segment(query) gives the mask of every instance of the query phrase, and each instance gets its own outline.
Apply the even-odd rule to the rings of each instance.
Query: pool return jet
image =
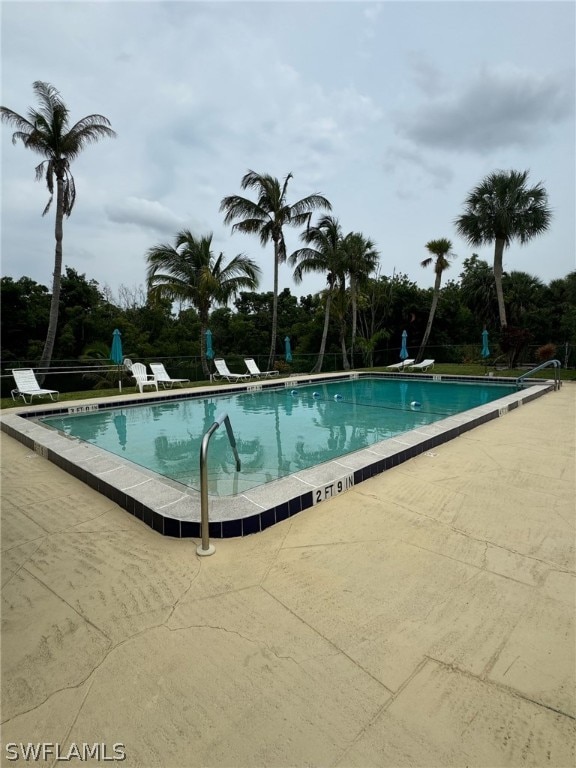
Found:
[[[201,504],[201,543],[197,548],[197,554],[200,556],[207,556],[212,555],[215,551],[215,547],[210,544],[209,537],[208,489],[208,481],[207,458],[209,442],[211,437],[216,430],[224,423],[235,458],[236,462],[236,471],[241,471],[241,462],[237,449],[236,442],[228,414],[224,412],[219,414],[215,417],[215,421],[204,435],[201,443],[200,460]]]

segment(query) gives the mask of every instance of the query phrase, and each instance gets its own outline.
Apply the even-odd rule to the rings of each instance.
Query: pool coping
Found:
[[[200,493],[145,469],[119,456],[42,426],[32,419],[54,415],[102,410],[135,404],[164,402],[184,397],[188,399],[234,392],[247,392],[270,388],[278,389],[345,379],[371,377],[493,384],[516,384],[516,379],[500,377],[491,379],[481,376],[468,376],[352,371],[348,373],[305,375],[207,387],[186,388],[62,403],[53,402],[23,407],[0,414],[0,429],[107,497],[160,534],[177,538],[199,538],[201,534],[200,519]],[[482,424],[505,415],[510,411],[554,389],[554,381],[530,380],[522,389],[491,402],[388,439],[330,461],[253,488],[235,496],[209,497],[209,537],[222,538],[244,536],[261,531],[342,492],[370,478],[434,448]]]

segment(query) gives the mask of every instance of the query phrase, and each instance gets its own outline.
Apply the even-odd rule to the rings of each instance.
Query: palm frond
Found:
[[[490,243],[499,238],[508,247],[513,239],[518,239],[523,245],[532,238],[548,229],[552,215],[548,205],[547,194],[541,182],[529,189],[526,184],[530,171],[499,171],[488,174],[467,196],[464,203],[466,211],[455,221],[457,232],[472,245],[481,245]]]
[[[319,194],[313,194],[302,199],[291,205],[292,216],[296,217],[304,213],[308,213],[320,209],[332,210],[331,203],[323,196]]]
[[[0,110],[1,121],[13,126],[18,130],[13,134],[12,143],[16,143],[17,140],[23,140],[23,137],[27,136],[30,131],[34,130],[34,125],[25,118],[17,113],[1,105]]]

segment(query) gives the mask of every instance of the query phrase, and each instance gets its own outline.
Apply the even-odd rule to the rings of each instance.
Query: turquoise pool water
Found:
[[[44,418],[43,423],[72,437],[88,442],[175,481],[199,490],[199,459],[202,437],[220,413],[227,412],[232,425],[242,465],[240,473],[236,472],[234,458],[224,426],[217,430],[211,439],[208,456],[209,493],[218,496],[232,495],[293,473],[339,457],[416,428],[495,400],[517,390],[509,385],[441,382],[414,380],[362,378],[351,380],[241,392],[137,405],[88,413]]]

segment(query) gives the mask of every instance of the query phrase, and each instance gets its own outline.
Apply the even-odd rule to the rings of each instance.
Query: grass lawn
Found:
[[[451,375],[483,376],[486,372],[485,366],[481,364],[437,364],[428,373]],[[117,397],[119,393],[117,388],[105,389],[60,393],[59,402],[82,400],[105,397]],[[491,371],[494,377],[510,377],[515,378],[525,373],[527,369],[507,369],[505,370]],[[14,401],[10,398],[1,398],[0,403],[0,408],[4,410],[24,405],[23,400]],[[563,381],[576,381],[576,369],[560,369],[560,376]],[[185,387],[182,391],[197,387],[214,386],[223,382],[197,381]],[[553,378],[553,370],[549,368],[536,373],[533,378],[546,379]],[[122,394],[127,395],[138,392],[137,387],[128,386],[123,388]],[[40,399],[36,397],[34,404],[51,402],[46,398]],[[378,371],[386,371],[386,367],[370,369],[357,369],[367,371],[371,370]],[[180,388],[174,388],[173,392],[177,393]],[[401,376],[401,372],[394,375]]]

